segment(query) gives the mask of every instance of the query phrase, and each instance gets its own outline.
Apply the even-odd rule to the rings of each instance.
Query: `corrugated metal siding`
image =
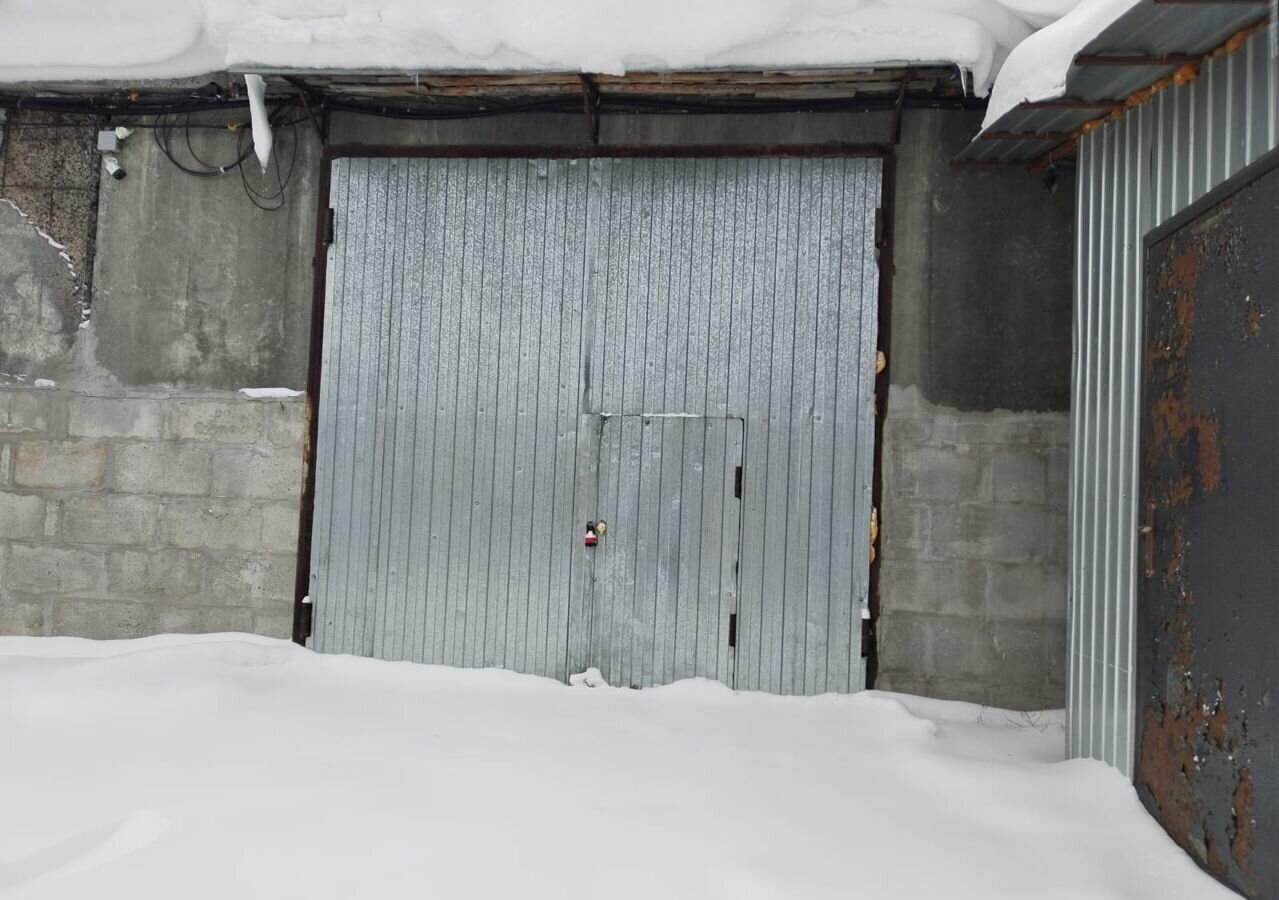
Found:
[[[1080,138],[1074,327],[1075,346],[1072,402],[1070,644],[1067,690],[1069,751],[1072,756],[1103,759],[1131,775],[1134,749],[1133,629],[1136,580],[1139,389],[1141,349],[1143,238],[1147,233],[1279,143],[1279,58],[1276,54],[1277,28],[1273,23],[1237,52],[1208,60],[1194,82],[1158,93],[1152,101]]]
[[[330,256],[320,420],[313,570],[317,649],[469,666],[494,665],[558,677],[600,662],[599,607],[630,602],[631,634],[648,629],[655,639],[625,665],[638,684],[671,679],[684,671],[667,662],[688,649],[659,616],[688,614],[660,600],[662,550],[653,543],[636,562],[655,593],[650,607],[589,577],[582,535],[585,521],[608,516],[600,507],[601,422],[642,414],[692,415],[729,454],[729,432],[715,436],[711,420],[744,419],[740,562],[737,572],[737,687],[793,693],[860,688],[860,609],[866,598],[877,276],[873,224],[880,188],[880,161],[867,159],[361,160],[335,162],[332,187],[339,232]],[[659,472],[689,446],[689,430],[662,425]],[[724,678],[728,663],[697,651],[694,672]],[[656,502],[640,528],[673,523],[674,507]],[[698,516],[713,518],[715,496],[702,496]],[[718,483],[726,473],[705,465],[702,484]],[[628,539],[611,527],[599,550]],[[723,514],[716,526],[722,540],[736,525]]]

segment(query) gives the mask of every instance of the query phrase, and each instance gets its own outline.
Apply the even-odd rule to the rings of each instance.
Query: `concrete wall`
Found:
[[[1063,705],[1066,637],[1066,513],[1068,462],[1068,416],[1058,413],[965,412],[930,404],[914,386],[891,388],[883,457],[884,520],[882,542],[879,688],[1021,709],[1039,709]]]
[[[294,561],[304,404],[298,400],[272,400],[83,392],[13,386],[0,388],[0,633],[130,637],[159,632],[244,631],[287,637],[291,630]]]
[[[898,163],[889,396],[883,448],[878,687],[1015,708],[1059,707],[1064,704],[1067,470],[1073,186],[1069,174],[1054,193],[1023,169],[962,169],[948,163],[978,129],[979,114],[915,114],[906,115]]]
[[[304,387],[306,370],[318,143],[308,132],[299,132],[299,163],[282,210],[262,213],[251,204],[236,173],[209,179],[184,175],[163,157],[149,130],[139,128],[118,154],[126,179],[100,178],[95,128],[44,114],[10,114],[0,154],[0,228],[0,633],[125,637],[162,631],[245,630],[286,637],[290,633],[303,441],[304,401],[250,401],[236,394],[237,387]],[[203,159],[224,161],[236,154],[237,135],[224,129],[194,129],[193,148]],[[294,133],[285,131],[282,152],[290,155]]]
[[[979,125],[980,113],[912,109],[905,114],[898,163],[890,366],[892,389],[886,413],[878,686],[1014,706],[1059,705],[1065,606],[1062,454],[1069,365],[1070,185],[1051,195],[1023,170],[961,170],[949,161]],[[279,467],[303,454],[300,431],[291,445],[272,435],[266,410],[251,454],[235,448],[238,401],[227,393],[243,386],[304,386],[307,355],[318,143],[307,126],[277,134],[277,154],[297,157],[284,208],[269,214],[252,207],[236,175],[198,180],[177,171],[145,133],[133,136],[119,155],[129,177],[101,182],[91,326],[37,373],[58,380],[44,437],[107,446],[102,485],[49,488],[8,482],[4,489],[31,516],[37,502],[56,510],[52,535],[0,536],[6,560],[27,559],[33,547],[69,548],[106,567],[116,552],[73,540],[93,525],[92,505],[57,492],[122,497],[154,510],[162,525],[136,548],[177,580],[187,578],[183,553],[200,557],[201,603],[173,601],[174,608],[213,608],[219,602],[214,574],[236,559],[274,588],[251,603],[232,590],[222,613],[188,621],[191,628],[229,624],[278,631],[294,566],[273,528],[258,547],[241,548],[267,509],[282,529],[295,497],[262,471],[301,473]],[[757,116],[608,116],[600,124],[603,145],[887,141],[891,113]],[[586,123],[576,114],[415,123],[338,114],[331,121],[330,142],[404,145],[581,143]],[[199,504],[162,491],[135,494],[116,483],[118,460],[146,451],[117,449],[117,440],[196,451],[247,483],[272,480],[272,497],[231,498],[211,479]],[[100,636],[168,626],[169,622],[124,614],[149,603],[114,592],[109,573],[65,596],[64,601],[120,603],[121,614],[58,623],[56,581],[44,600],[5,588],[37,621],[10,616],[6,628],[41,632],[59,629]],[[163,517],[199,508],[232,509],[220,517],[204,516],[203,546],[169,545]],[[182,408],[213,396],[227,411],[196,441],[174,429]],[[70,435],[71,402],[97,406],[118,437]],[[236,137],[223,129],[196,129],[192,146],[203,159],[233,157]],[[121,401],[155,403],[157,430],[133,436],[121,418],[132,407]],[[0,271],[13,240],[0,236]]]
[[[7,115],[0,110],[0,373],[47,374],[47,369],[68,352],[87,309],[94,244],[98,178],[95,129],[82,118],[52,114],[24,112]]]

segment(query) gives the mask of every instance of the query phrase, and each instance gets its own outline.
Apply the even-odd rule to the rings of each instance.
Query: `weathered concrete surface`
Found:
[[[1021,709],[1056,708],[1064,703],[1066,594],[1068,415],[1060,413],[964,412],[927,403],[917,388],[892,387],[884,446],[884,487],[878,687]]]
[[[94,211],[96,207],[97,173],[93,126],[84,118],[32,112],[0,113],[0,373],[47,374],[71,347],[89,295],[88,272],[92,254]]]
[[[33,221],[21,213],[17,207],[0,198],[0,336],[0,373],[44,373],[70,349],[80,321],[80,286],[59,249],[43,236]]]
[[[298,399],[255,401],[229,395],[191,397],[157,393],[123,397],[44,389],[0,387],[0,633],[63,634],[99,638],[125,637],[165,631],[242,630],[287,637],[291,628],[304,404]],[[217,429],[191,433],[189,411],[201,409],[206,421],[234,423],[224,440]]]
[[[282,209],[265,213],[252,205],[234,168],[221,177],[200,178],[184,174],[165,157],[149,134],[139,132],[128,139],[118,157],[128,176],[122,180],[103,179],[100,197],[94,299],[98,364],[129,388],[163,384],[198,390],[231,390],[247,386],[304,386],[307,364],[319,144],[308,127],[277,129],[275,152],[285,175],[296,144],[297,153]],[[199,128],[191,130],[191,143],[201,159],[220,164],[236,159],[237,135],[222,129]],[[187,166],[195,165],[185,151],[185,133],[173,141]],[[265,182],[258,180],[257,187],[274,186],[274,168]]]
[[[1018,167],[957,167],[950,162],[979,129],[981,113],[907,111],[904,117],[897,172],[891,375],[893,384],[918,386],[931,402],[964,410],[1065,411],[1069,408],[1074,177],[1066,172],[1054,193],[1045,189],[1043,179]]]

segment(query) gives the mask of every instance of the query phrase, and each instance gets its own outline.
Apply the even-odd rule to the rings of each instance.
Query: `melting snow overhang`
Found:
[[[1056,161],[1073,157],[1078,136],[1100,121],[1140,102],[1149,88],[1192,75],[1198,64],[1215,53],[1230,51],[1250,33],[1265,26],[1270,10],[1268,0],[1140,0],[1075,51],[1063,87],[1051,96],[1023,100],[985,123],[982,130],[955,160],[958,164],[1047,166]]]

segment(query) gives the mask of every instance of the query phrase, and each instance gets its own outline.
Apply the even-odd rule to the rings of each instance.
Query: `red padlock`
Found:
[[[598,541],[598,537],[595,530],[595,522],[587,522],[584,541],[586,547],[593,547],[597,545]]]

